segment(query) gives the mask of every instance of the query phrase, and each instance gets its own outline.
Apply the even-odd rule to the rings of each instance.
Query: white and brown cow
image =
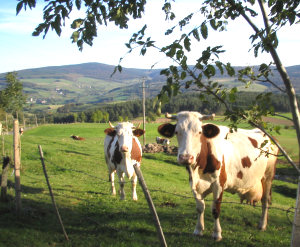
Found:
[[[166,146],[170,145],[170,140],[167,138],[156,137],[156,142],[157,144],[161,144],[165,146],[168,145]]]
[[[138,137],[144,134],[144,130],[134,127],[132,123],[126,122],[122,122],[115,127],[110,124],[110,128],[105,129],[106,139],[105,137],[104,145],[105,159],[108,167],[109,173],[109,180],[111,183],[111,190],[113,195],[116,195],[116,191],[114,183],[114,175],[116,172],[119,178],[120,188],[120,199],[123,200],[125,199],[124,185],[125,183],[125,175],[132,180],[132,196],[133,200],[137,200],[136,186],[137,182],[137,178],[134,169],[133,165],[137,163],[140,165],[142,158],[142,150],[141,145],[137,137]]]
[[[218,241],[222,239],[221,232],[221,228],[219,218],[223,192],[228,191],[232,193],[238,193],[242,200],[246,200],[252,204],[262,200],[262,214],[259,226],[260,230],[265,230],[267,225],[268,204],[271,198],[271,186],[275,171],[275,165],[277,158],[278,149],[259,129],[247,130],[239,129],[235,132],[231,133],[228,127],[211,124],[203,124],[202,120],[207,119],[212,116],[204,116],[197,112],[181,112],[176,116],[171,117],[177,120],[176,125],[168,123],[157,127],[160,134],[169,138],[176,134],[178,141],[178,160],[179,164],[185,165],[189,173],[189,177],[190,185],[196,201],[196,208],[198,213],[198,217],[195,229],[194,234],[199,235],[203,235],[204,227],[204,216],[205,204],[204,199],[209,193],[213,193],[212,213],[214,218],[214,223],[213,238]]]

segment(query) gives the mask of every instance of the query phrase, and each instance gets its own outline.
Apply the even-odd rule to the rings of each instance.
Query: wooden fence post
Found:
[[[46,180],[49,191],[51,197],[52,203],[55,209],[55,212],[60,224],[64,235],[66,240],[69,241],[69,239],[64,227],[62,220],[57,207],[56,204],[52,190],[48,177],[44,161],[43,153],[41,145],[38,146],[40,155],[43,168],[44,173]]]
[[[160,242],[162,247],[167,247],[167,245],[162,228],[161,227],[158,215],[157,214],[156,210],[149,192],[145,182],[141,171],[138,165],[136,164],[134,164],[134,169],[137,176],[140,184],[142,188],[146,199],[148,203],[149,208],[154,220],[158,235],[159,235]]]
[[[16,209],[16,213],[19,217],[21,210],[21,192],[20,173],[20,154],[19,129],[19,124],[18,120],[14,120],[13,130],[14,150],[14,159],[15,179],[15,193]]]

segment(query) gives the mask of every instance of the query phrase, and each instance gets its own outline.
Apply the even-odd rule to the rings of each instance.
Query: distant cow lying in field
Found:
[[[124,179],[125,173],[128,178],[132,180],[132,199],[137,200],[136,186],[137,182],[137,177],[135,173],[133,165],[137,163],[140,164],[142,159],[142,148],[140,143],[137,137],[144,135],[144,130],[134,127],[132,123],[126,122],[122,122],[115,127],[110,124],[110,128],[105,129],[106,139],[105,137],[104,145],[105,159],[108,167],[109,173],[109,179],[111,183],[111,190],[113,195],[116,195],[116,192],[114,182],[114,177],[115,171],[119,177],[120,189],[120,199],[123,200],[125,199],[124,185],[125,183]]]
[[[204,227],[204,215],[205,205],[204,198],[212,192],[213,196],[212,212],[214,219],[214,225],[213,238],[218,241],[222,239],[221,232],[221,228],[219,219],[223,192],[228,191],[232,193],[238,193],[243,201],[245,199],[252,204],[260,200],[262,201],[262,214],[259,226],[260,230],[265,230],[267,225],[268,206],[271,200],[271,188],[272,182],[275,172],[275,165],[277,158],[278,149],[259,129],[247,130],[239,129],[235,132],[231,132],[228,127],[211,124],[203,124],[202,121],[213,116],[204,116],[197,112],[181,112],[176,116],[167,115],[167,117],[178,121],[175,125],[168,123],[162,125],[157,128],[160,134],[169,138],[176,134],[178,141],[178,163],[186,166],[189,176],[190,185],[196,201],[196,207],[198,214],[198,218],[194,233],[196,235],[203,235]]]
[[[71,135],[71,138],[75,140],[81,140],[79,141],[85,140],[85,138],[74,135]]]
[[[170,140],[166,138],[164,138],[156,137],[156,143],[159,144],[166,145],[170,145]]]

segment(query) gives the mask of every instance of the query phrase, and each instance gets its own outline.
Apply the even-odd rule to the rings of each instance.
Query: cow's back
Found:
[[[261,180],[269,169],[271,172],[274,167],[277,157],[278,149],[271,144],[271,141],[260,132],[256,130],[243,130],[241,129],[236,132],[228,134],[224,143],[226,147],[223,153],[225,169],[227,176],[226,190],[235,191],[241,193],[245,192],[252,188],[257,187],[258,184],[261,184]]]

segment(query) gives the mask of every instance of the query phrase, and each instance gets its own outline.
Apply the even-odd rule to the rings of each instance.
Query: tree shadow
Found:
[[[182,167],[182,165],[180,165],[176,162],[170,159],[164,159],[156,158],[155,156],[146,154],[143,154],[143,157],[150,160],[154,160],[159,162],[163,162],[174,165]],[[173,155],[165,154],[167,156],[173,157]]]
[[[64,151],[66,153],[77,154],[85,156],[92,156],[89,154],[80,152],[76,151],[71,150],[73,151],[67,150],[61,150]]]
[[[289,188],[288,186],[280,185],[273,185],[272,187],[273,191],[274,191],[287,197],[294,198],[292,199],[296,198],[297,189],[295,188]]]

